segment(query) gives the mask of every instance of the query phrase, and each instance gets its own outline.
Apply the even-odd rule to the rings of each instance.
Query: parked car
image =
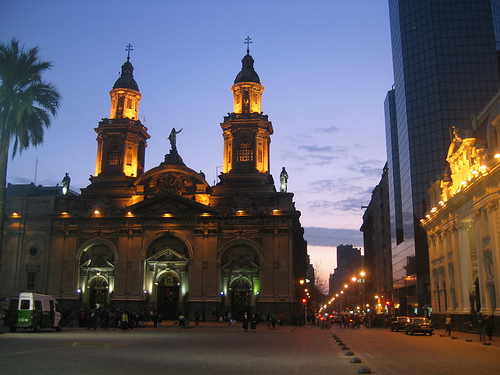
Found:
[[[423,317],[411,317],[405,327],[405,334],[423,333],[423,335],[427,334],[432,335],[433,331],[433,327],[429,320],[427,318]]]
[[[339,315],[331,315],[331,324],[336,324],[340,326],[341,326],[342,322],[342,317]]]
[[[405,316],[398,316],[392,320],[390,325],[391,331],[395,331],[397,332],[400,330],[405,330],[406,324],[408,323],[409,319],[409,317]]]
[[[43,294],[29,292],[13,293],[8,303],[8,308],[5,315],[4,325],[10,329],[10,332],[15,332],[18,327],[23,329],[32,328],[35,332],[39,332],[41,328],[55,328],[57,332],[62,330],[62,325],[61,314],[58,310],[58,304],[56,299],[51,296]]]

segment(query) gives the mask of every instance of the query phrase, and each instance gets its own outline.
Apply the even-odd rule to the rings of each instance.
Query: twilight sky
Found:
[[[151,136],[146,151],[146,170],[158,166],[170,148],[167,138],[172,127],[184,129],[177,137],[177,148],[187,166],[197,171],[202,170],[210,184],[215,183],[222,164],[223,139],[220,125],[224,115],[233,110],[233,96],[230,88],[241,67],[241,60],[246,52],[245,37],[253,38],[250,51],[263,86],[262,110],[273,124],[274,133],[271,137],[271,171],[278,190],[280,169],[284,166],[289,174],[288,191],[293,192],[296,208],[302,212],[301,222],[305,232],[311,262],[325,279],[336,267],[335,247],[341,243],[362,247],[362,206],[369,204],[372,189],[379,183],[386,157],[383,102],[393,83],[388,7],[387,0],[234,0],[94,1],[5,0],[0,6],[0,39],[4,44],[17,37],[26,48],[39,46],[41,59],[53,62],[53,69],[43,77],[56,85],[62,96],[61,108],[46,133],[43,145],[28,150],[9,161],[7,182],[15,184],[35,182],[38,186],[59,184],[67,171],[71,175],[71,189],[77,190],[89,184],[89,176],[94,174],[97,144],[94,130],[100,120],[110,115],[109,93],[127,57],[126,46],[132,44],[131,60],[142,97],[138,114]]]

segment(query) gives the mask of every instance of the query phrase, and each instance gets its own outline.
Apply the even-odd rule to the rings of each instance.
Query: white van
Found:
[[[22,292],[11,295],[5,315],[5,326],[10,328],[10,332],[15,332],[18,327],[23,329],[32,328],[34,332],[38,332],[43,328],[55,328],[57,332],[62,330],[61,314],[58,310],[58,304],[55,298],[51,296],[43,294],[28,292]]]

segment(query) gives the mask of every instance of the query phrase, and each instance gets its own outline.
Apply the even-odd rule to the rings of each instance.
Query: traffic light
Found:
[[[391,303],[390,301],[386,301],[385,303],[388,307],[389,305],[390,307]]]
[[[303,298],[302,301],[303,304],[306,304],[307,303],[307,299],[305,298]]]

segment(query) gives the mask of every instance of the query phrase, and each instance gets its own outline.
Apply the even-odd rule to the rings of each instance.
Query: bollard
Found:
[[[352,359],[351,357],[350,363],[361,363],[361,360],[357,357],[353,357]]]
[[[358,373],[363,374],[367,374],[371,373],[371,369],[369,367],[365,366],[362,366],[358,369]]]
[[[355,354],[351,351],[346,351],[345,354],[345,356],[352,356]]]

